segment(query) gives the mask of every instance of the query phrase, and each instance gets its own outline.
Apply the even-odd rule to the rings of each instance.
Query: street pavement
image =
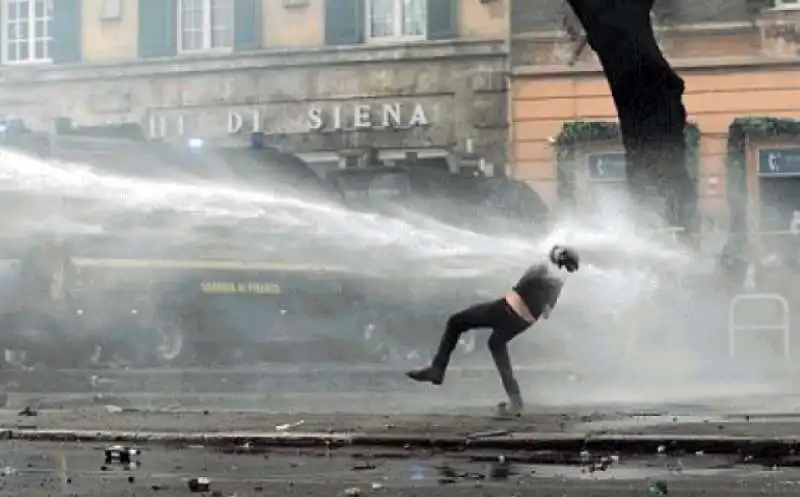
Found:
[[[410,434],[464,435],[478,431],[495,430],[499,425],[526,432],[551,432],[568,430],[573,423],[582,421],[587,422],[594,418],[589,415],[575,418],[558,414],[531,414],[515,420],[498,420],[490,416],[433,414],[425,415],[374,415],[370,414],[289,412],[275,413],[253,411],[245,412],[217,410],[213,411],[132,411],[110,412],[105,407],[68,410],[45,410],[22,414],[16,410],[0,410],[0,429],[79,430],[185,432],[221,433],[230,432],[273,432],[283,425],[296,425],[295,431],[322,433],[330,432],[345,433],[379,434],[389,433]]]
[[[544,409],[509,420],[488,414],[360,414],[349,412],[296,412],[240,411],[219,409],[205,410],[149,410],[121,409],[116,406],[99,406],[90,408],[54,410],[0,409],[0,429],[107,431],[177,433],[268,433],[290,428],[293,432],[316,433],[353,433],[361,435],[417,436],[428,435],[440,437],[465,436],[476,433],[497,431],[520,434],[558,434],[582,436],[631,435],[668,435],[706,437],[778,437],[792,438],[800,436],[800,415],[756,414],[737,413],[727,414],[645,414],[610,410],[605,412],[578,409],[567,412]]]
[[[0,371],[0,407],[19,408],[29,405],[41,408],[74,408],[109,404],[135,409],[193,408],[200,410],[218,408],[275,412],[343,412],[355,414],[488,414],[505,396],[494,368],[452,368],[444,385],[435,387],[410,381],[401,369],[376,366],[310,365],[306,364],[244,369],[144,370],[121,369]],[[686,414],[738,412],[743,409],[765,408],[780,412],[799,406],[800,388],[773,380],[682,381],[670,375],[638,382],[631,380],[611,382],[599,377],[575,375],[566,364],[549,364],[534,368],[521,368],[518,375],[528,406],[536,412],[575,412],[587,408],[603,411],[662,412]],[[786,406],[782,398],[789,398],[794,405]]]
[[[0,370],[0,382],[7,392],[74,393],[86,392],[105,393],[115,392],[188,393],[202,394],[223,392],[250,393],[273,392],[277,393],[370,392],[402,391],[409,392],[418,391],[418,385],[408,381],[403,372],[412,367],[390,367],[374,365],[302,364],[298,365],[268,365],[258,368],[224,369],[84,369],[62,370],[35,369],[23,370]],[[568,381],[569,365],[557,363],[537,368],[520,368],[518,374],[521,381],[534,388],[541,383],[550,382],[557,378]],[[467,386],[488,381],[499,385],[496,370],[492,367],[452,368],[448,373],[449,382]]]
[[[212,485],[206,496],[403,497],[458,497],[479,494],[491,497],[550,496],[642,496],[659,497],[656,485],[667,486],[669,496],[741,496],[800,495],[800,471],[794,459],[742,458],[742,454],[722,455],[701,452],[579,453],[556,457],[524,450],[472,448],[452,451],[410,447],[309,447],[287,448],[240,445],[141,445],[140,466],[129,468],[104,463],[103,444],[88,442],[34,442],[11,438],[0,441],[0,496],[17,497],[52,495],[89,496],[191,496],[187,483],[193,477],[208,477]],[[372,414],[206,410],[154,411],[100,407],[58,410],[0,410],[0,429],[47,430],[138,431],[227,433],[302,432],[354,432],[371,434],[480,436],[480,431],[489,436],[518,433],[523,435],[615,433],[619,435],[664,433],[697,436],[739,435],[781,437],[800,434],[800,415],[771,413],[679,414],[580,411],[565,413],[544,410],[512,420],[500,420],[489,415],[419,414],[376,415]],[[783,398],[784,408],[794,404]],[[542,464],[549,459],[557,464]]]
[[[739,441],[716,443],[727,437],[781,438],[783,450],[800,435],[800,395],[766,389],[693,385],[692,398],[684,401],[657,401],[665,391],[650,392],[649,400],[619,402],[614,389],[564,378],[548,386],[551,392],[573,390],[566,398],[579,399],[568,402],[539,402],[534,393],[526,414],[517,419],[497,419],[494,404],[502,397],[498,379],[492,370],[454,370],[443,387],[420,385],[405,379],[400,370],[347,368],[336,371],[287,368],[283,370],[104,371],[12,372],[6,378],[5,410],[0,410],[0,429],[13,430],[18,439],[46,440],[45,431],[58,431],[65,440],[69,431],[148,433],[159,435],[151,439],[164,441],[174,433],[193,434],[214,433],[223,438],[252,435],[262,443],[285,426],[292,433],[321,434],[330,433],[356,435],[361,442],[372,437],[397,437],[451,439],[487,432],[500,432],[514,443],[550,437],[561,441],[560,450],[572,450],[590,436],[594,448],[605,447],[608,437],[624,438],[628,453],[653,452],[660,442],[654,438],[643,443],[630,435],[703,438],[703,444],[713,439],[721,452],[737,450]],[[49,381],[80,381],[82,390],[67,392],[31,392],[24,389],[44,385]],[[351,385],[350,389],[325,389],[337,382]],[[254,381],[258,389],[242,393]],[[35,412],[20,414],[26,406]],[[360,382],[363,392],[351,386]]]
[[[577,432],[600,433],[623,433],[631,435],[680,435],[746,437],[756,438],[777,437],[800,437],[800,415],[795,413],[744,413],[701,415],[656,415],[648,416],[632,415],[625,419],[598,418],[584,423],[575,423],[570,427]]]
[[[541,466],[511,462],[498,453],[469,453],[443,456],[420,450],[412,453],[370,452],[347,449],[325,452],[310,450],[278,449],[255,453],[226,453],[199,446],[181,449],[146,446],[135,459],[140,463],[136,468],[105,462],[103,445],[39,443],[0,441],[0,495],[9,497],[76,496],[190,496],[189,482],[196,478],[208,478],[209,490],[203,496],[348,497],[455,497],[479,495],[505,497],[532,495],[547,497],[620,496],[705,496],[709,497],[795,495],[800,491],[800,470],[737,464],[725,459],[700,456],[617,459],[602,467],[591,464]]]
[[[272,367],[244,369],[146,370],[64,370],[0,371],[0,385],[4,386],[0,395],[0,407],[19,408],[29,405],[45,408],[70,408],[110,404],[134,408],[168,408],[176,406],[201,409],[223,406],[232,409],[255,409],[276,412],[321,412],[344,411],[355,413],[421,413],[459,411],[486,412],[505,396],[494,368],[454,369],[448,373],[448,383],[434,390],[428,385],[420,385],[408,379],[402,369],[371,366],[359,367],[297,365],[289,367]],[[572,381],[562,366],[520,371],[520,379],[529,391],[536,392],[562,384],[566,387]]]

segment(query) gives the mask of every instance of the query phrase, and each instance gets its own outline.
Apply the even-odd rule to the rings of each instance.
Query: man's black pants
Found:
[[[445,331],[432,364],[434,368],[444,373],[447,368],[451,356],[462,334],[470,330],[487,328],[493,330],[488,340],[488,346],[501,378],[503,386],[509,397],[512,401],[521,403],[521,395],[519,386],[515,378],[508,351],[508,342],[528,328],[530,324],[514,312],[504,298],[494,301],[477,304],[452,315],[447,322]]]

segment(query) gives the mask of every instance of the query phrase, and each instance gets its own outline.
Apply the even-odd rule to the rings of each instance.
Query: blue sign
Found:
[[[800,176],[800,147],[795,148],[763,148],[758,150],[758,172],[759,176],[778,176],[782,177],[787,176]]]
[[[624,181],[626,178],[626,165],[625,154],[621,152],[611,152],[613,153],[591,154],[587,155],[590,179],[594,181]]]

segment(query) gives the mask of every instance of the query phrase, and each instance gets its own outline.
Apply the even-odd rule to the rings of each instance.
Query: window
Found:
[[[192,52],[231,48],[233,44],[233,0],[181,0],[179,13],[180,35],[180,52]]]
[[[391,41],[424,39],[426,35],[427,15],[427,0],[367,0],[367,39],[373,41]]]
[[[52,20],[52,0],[6,0],[3,4],[3,62],[8,63],[21,63],[50,61],[52,48],[51,28]]]

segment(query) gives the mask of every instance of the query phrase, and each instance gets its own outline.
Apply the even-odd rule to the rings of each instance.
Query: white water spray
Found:
[[[211,258],[220,256],[206,247],[217,244],[235,248],[223,256],[248,258],[271,257],[342,265],[354,272],[378,272],[399,278],[418,276],[434,278],[466,271],[473,276],[484,276],[488,294],[502,295],[524,267],[542,257],[553,243],[571,244],[582,253],[582,271],[571,277],[556,314],[535,333],[555,335],[573,362],[583,364],[588,374],[601,373],[618,380],[633,377],[645,367],[649,372],[668,367],[670,371],[649,376],[661,382],[677,378],[684,384],[693,382],[698,353],[707,351],[688,338],[695,332],[675,318],[680,312],[680,289],[664,292],[669,274],[694,261],[669,239],[654,239],[630,218],[631,206],[616,199],[605,201],[594,215],[569,218],[557,224],[549,233],[510,233],[505,236],[485,235],[449,226],[416,213],[392,217],[354,212],[313,198],[276,191],[256,190],[246,185],[183,179],[179,181],[143,179],[107,174],[84,165],[43,161],[5,150],[0,157],[0,191],[36,196],[54,201],[65,198],[86,203],[82,209],[66,208],[44,219],[23,208],[6,221],[5,235],[20,238],[44,228],[66,237],[92,232],[123,240],[117,247],[146,246],[150,251],[159,239],[164,247],[188,256]],[[669,359],[644,352],[664,351],[662,345],[631,344],[642,329],[679,337]],[[619,363],[628,348],[645,360]],[[167,221],[148,227],[152,214],[165,214]],[[551,392],[542,395],[556,402],[571,402],[579,399],[558,397]],[[516,356],[526,355],[522,344]],[[676,366],[675,356],[684,362]],[[532,335],[520,341],[532,341]]]
[[[205,241],[200,229],[219,228],[239,229],[239,234],[264,235],[260,242],[251,240],[245,251],[252,255],[267,254],[289,241],[288,235],[301,236],[307,247],[301,251],[301,257],[320,250],[314,243],[357,254],[384,252],[383,258],[445,258],[494,254],[512,256],[532,249],[529,242],[512,238],[503,243],[489,237],[447,226],[419,217],[410,221],[373,214],[357,213],[318,199],[295,197],[281,191],[256,191],[248,186],[198,180],[187,182],[131,178],[106,174],[84,165],[41,161],[21,154],[5,151],[0,159],[0,187],[3,191],[35,195],[54,201],[63,197],[91,203],[85,218],[92,221],[75,219],[76,211],[63,212],[47,226],[64,234],[81,225],[81,230],[98,231],[98,221],[104,231],[114,235],[118,217],[138,215],[142,217],[155,212],[169,213],[171,225],[163,228],[181,237],[186,248]],[[23,230],[34,224],[41,225],[42,219],[27,219],[23,210],[14,220],[15,225]],[[354,263],[361,262],[354,256]],[[319,252],[313,258],[319,260]]]

